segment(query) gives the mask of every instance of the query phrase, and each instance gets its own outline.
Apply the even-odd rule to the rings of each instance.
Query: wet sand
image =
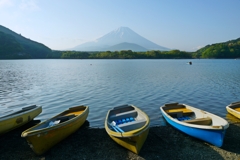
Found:
[[[148,137],[139,155],[134,154],[116,143],[109,137],[104,128],[99,129],[97,128],[89,128],[87,122],[76,132],[55,146],[43,155],[38,156],[33,152],[24,138],[21,138],[21,132],[33,125],[35,121],[20,128],[0,136],[0,160],[18,160],[22,159],[27,160],[31,159],[33,160],[58,159],[56,160],[67,159],[97,159],[128,160],[132,159],[141,160],[145,159],[149,160],[162,159],[209,159],[214,160],[229,159],[240,160],[240,123],[238,122],[230,124],[225,136],[224,143],[221,148],[216,147],[205,142],[191,137],[183,133],[168,125],[166,126],[151,127],[149,133]]]

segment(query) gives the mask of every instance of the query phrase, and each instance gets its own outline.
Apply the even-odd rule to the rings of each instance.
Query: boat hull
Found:
[[[186,134],[191,136],[202,140],[212,144],[218,147],[221,147],[223,143],[224,138],[226,131],[225,129],[208,129],[196,128],[183,125],[179,123],[177,123],[171,119],[162,112],[162,114],[168,123],[177,129],[185,133]]]
[[[38,155],[40,155],[46,152],[47,151],[62,140],[64,139],[81,127],[87,118],[89,112],[89,108],[87,107],[81,115],[77,116],[74,118],[73,119],[61,124],[61,123],[55,126],[43,129],[37,130],[34,131],[34,128],[36,128],[46,122],[43,122],[27,130],[22,133],[22,137],[25,137],[33,151]]]
[[[140,151],[143,145],[144,144],[149,132],[149,128],[148,127],[145,131],[138,135],[130,137],[125,138],[123,137],[116,137],[112,135],[109,135],[114,141],[123,147],[133,152],[134,153],[139,154]]]
[[[41,106],[37,106],[32,109],[25,111],[17,111],[21,113],[17,114],[13,114],[9,116],[1,117],[0,120],[0,135],[6,133],[19,127],[31,121],[32,120],[42,112],[42,108]],[[26,108],[28,108],[27,106]]]
[[[236,102],[232,103],[230,105],[226,106],[226,108],[227,112],[240,119],[240,102]]]
[[[232,109],[228,108],[226,108],[228,112],[229,113],[236,117],[240,119],[240,112],[238,112]]]

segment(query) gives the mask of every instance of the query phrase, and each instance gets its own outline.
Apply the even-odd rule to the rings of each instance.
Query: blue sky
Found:
[[[52,49],[62,50],[74,47],[85,42],[94,40],[122,26],[128,27],[140,35],[157,44],[172,49],[178,49],[188,51],[194,51],[209,44],[217,43],[235,39],[240,37],[240,0],[162,0],[0,0],[0,24],[26,37],[44,44]]]

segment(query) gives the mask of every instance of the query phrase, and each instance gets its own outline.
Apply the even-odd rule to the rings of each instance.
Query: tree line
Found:
[[[221,43],[211,44],[213,45],[208,45],[200,49],[195,52],[189,52],[177,50],[163,51],[155,50],[143,52],[136,52],[131,50],[113,51],[94,52],[72,51],[53,51],[48,48],[42,44],[38,43],[28,40],[24,39],[24,43],[12,35],[6,34],[0,31],[0,59],[23,59],[40,58],[45,59],[43,58],[52,59],[180,59],[203,58],[240,58],[240,38],[233,40]]]
[[[143,52],[135,52],[131,50],[114,51],[94,52],[90,52],[70,51],[53,51],[52,53],[48,54],[47,58],[53,58],[74,59],[181,59],[202,58],[209,58],[213,59],[214,58],[218,59],[231,58],[240,58],[240,38],[238,38],[238,39],[216,44],[208,45],[200,49],[195,52],[189,52],[177,50],[163,51],[155,50]]]
[[[193,54],[193,58],[228,58],[240,58],[240,38],[237,38],[239,39],[229,41],[222,43],[218,43],[210,45],[208,45],[200,49]]]
[[[54,51],[47,56],[47,58],[51,58],[56,59],[56,58],[67,59],[187,59],[192,58],[192,54],[188,52],[178,50],[164,51],[158,51],[152,50],[154,51],[140,52],[135,52],[131,50],[124,50],[120,51],[115,51],[95,52],[91,52],[71,51]]]

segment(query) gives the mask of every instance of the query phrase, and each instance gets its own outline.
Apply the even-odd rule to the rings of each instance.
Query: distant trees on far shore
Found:
[[[181,59],[202,58],[214,58],[218,59],[222,58],[240,58],[240,38],[238,38],[238,39],[216,44],[208,45],[200,49],[195,52],[189,52],[177,50],[163,51],[155,50],[143,52],[135,52],[131,50],[114,51],[92,52],[69,51],[54,51],[47,56],[46,58],[53,58],[74,59]]]
[[[111,51],[88,52],[78,51],[53,51],[43,45],[34,42],[30,42],[26,45],[20,44],[14,36],[5,34],[2,32],[0,32],[0,59],[33,59],[38,58],[45,59],[180,59],[203,58],[217,59],[232,58],[240,58],[240,38],[233,40],[221,43],[211,44],[213,45],[208,45],[200,49],[195,52],[189,52],[177,50],[163,51],[156,50],[140,52],[136,52],[131,50]]]
[[[52,53],[48,54],[46,58],[53,58],[74,59],[181,59],[202,58],[214,58],[218,59],[222,58],[240,58],[240,38],[238,38],[238,39],[216,44],[208,45],[200,49],[195,52],[189,52],[177,50],[163,51],[155,50],[143,52],[135,52],[131,50],[114,51],[92,52],[70,51],[52,51]]]
[[[188,52],[178,50],[164,51],[155,51],[139,52],[135,52],[131,50],[124,50],[120,51],[115,51],[95,52],[91,52],[71,51],[54,51],[46,57],[48,58],[52,58],[71,59],[187,59],[192,58],[192,54]]]

